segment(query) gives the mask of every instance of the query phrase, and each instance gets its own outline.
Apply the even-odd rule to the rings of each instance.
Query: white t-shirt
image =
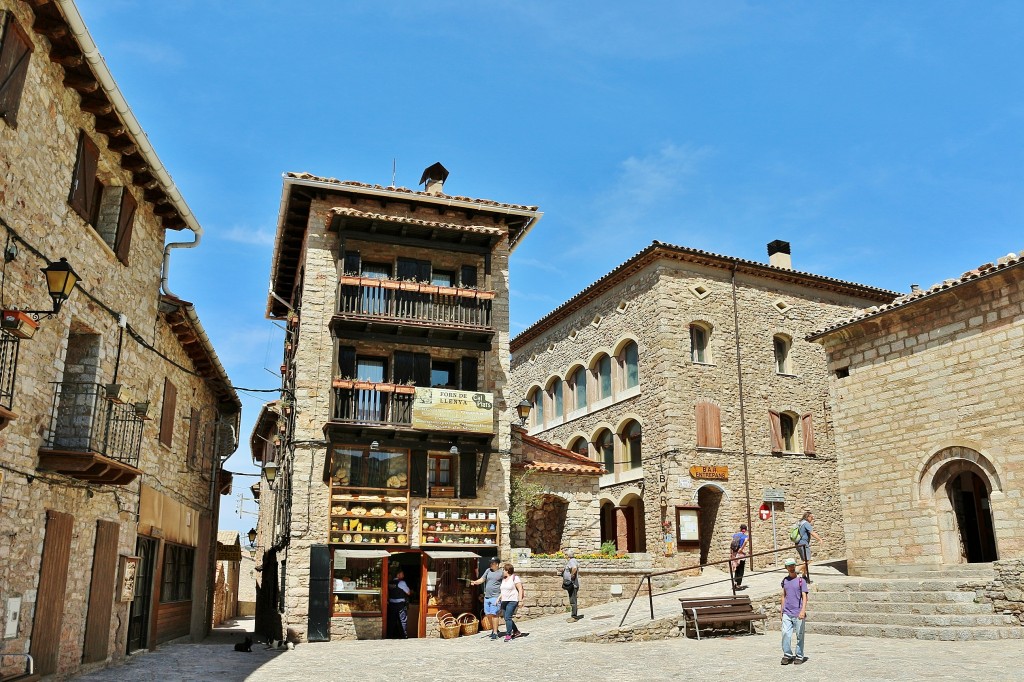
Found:
[[[513,575],[503,578],[501,584],[500,599],[503,601],[519,601],[519,594],[515,584],[521,584],[521,581],[518,575],[513,574]]]

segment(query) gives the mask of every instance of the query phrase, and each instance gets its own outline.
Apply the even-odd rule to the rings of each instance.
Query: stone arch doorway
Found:
[[[615,543],[616,539],[615,528],[615,506],[613,502],[609,500],[602,500],[600,516],[601,544],[608,542]]]
[[[717,518],[723,495],[723,490],[715,485],[707,484],[698,489],[696,498],[699,509],[698,514],[698,519],[700,543],[700,563],[706,563],[709,559]]]
[[[617,530],[617,547],[618,551],[637,552],[646,552],[645,513],[643,499],[637,494],[628,494],[621,499],[620,506],[616,508]]]
[[[925,468],[922,480],[922,493],[934,499],[939,527],[943,563],[983,563],[995,561],[998,555],[991,505],[993,492],[999,492],[999,477],[990,461],[978,452],[964,447],[945,448],[931,458]]]
[[[551,554],[558,552],[561,548],[563,531],[565,527],[568,505],[567,501],[555,495],[545,494],[540,497],[528,512],[526,527],[526,544],[534,553]]]

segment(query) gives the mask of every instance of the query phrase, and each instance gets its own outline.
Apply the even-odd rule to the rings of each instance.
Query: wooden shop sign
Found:
[[[729,472],[727,466],[705,466],[695,465],[690,467],[689,472],[691,477],[696,479],[715,480],[727,480]]]

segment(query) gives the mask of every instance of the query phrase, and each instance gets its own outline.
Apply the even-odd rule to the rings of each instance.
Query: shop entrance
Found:
[[[140,535],[137,538],[136,553],[140,558],[137,569],[135,587],[135,594],[130,608],[127,653],[146,648],[148,639],[152,599],[153,578],[155,557],[157,552],[157,540]]]
[[[988,490],[983,480],[973,471],[965,471],[950,481],[946,486],[954,512],[960,537],[961,553],[967,563],[982,563],[995,561],[997,557]]]
[[[711,546],[714,535],[719,510],[724,492],[718,487],[712,484],[705,484],[698,490],[697,497],[699,525],[700,549],[700,563],[705,564],[709,559]]]
[[[388,584],[385,588],[385,595],[387,595],[392,582],[400,569],[403,573],[405,582],[411,591],[408,599],[406,633],[408,638],[417,638],[426,636],[422,621],[425,614],[425,604],[426,590],[424,584],[426,574],[424,553],[410,551],[408,552],[392,552],[387,559]],[[401,638],[401,625],[394,619],[395,611],[389,610],[386,598],[383,605],[383,636],[390,639]]]

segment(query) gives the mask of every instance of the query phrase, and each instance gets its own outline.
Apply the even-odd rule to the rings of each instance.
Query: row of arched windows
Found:
[[[697,364],[714,364],[711,351],[711,339],[714,328],[708,322],[692,322],[690,326],[690,361]],[[775,334],[773,338],[773,349],[776,373],[785,375],[792,374],[791,358],[792,338],[785,334]]]
[[[642,427],[636,419],[626,419],[615,432],[606,427],[599,428],[589,441],[583,436],[577,436],[571,439],[566,446],[571,451],[594,460],[602,464],[608,473],[642,468]]]
[[[593,357],[587,365],[576,364],[571,367],[564,377],[557,376],[550,377],[544,386],[536,386],[526,395],[532,406],[530,418],[532,429],[542,428],[546,424],[559,423],[567,413],[582,409],[610,398],[619,393],[639,385],[638,345],[634,340],[625,340],[612,355],[601,351]]]

